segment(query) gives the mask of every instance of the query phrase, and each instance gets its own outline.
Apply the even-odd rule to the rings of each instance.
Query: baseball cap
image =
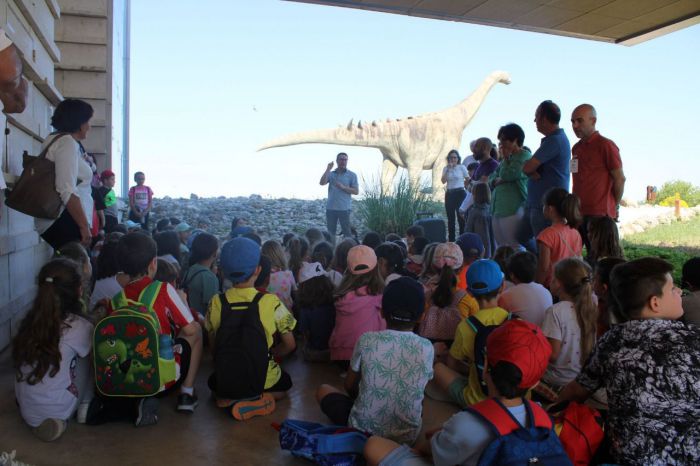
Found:
[[[447,243],[441,243],[436,246],[433,258],[433,264],[436,268],[441,269],[446,265],[453,269],[457,269],[461,267],[463,263],[463,254],[461,248],[455,243],[449,242]]]
[[[349,271],[355,275],[359,275],[367,273],[373,270],[377,264],[377,258],[373,249],[364,245],[358,245],[353,247],[348,251],[347,262]]]
[[[470,265],[466,275],[467,285],[467,289],[475,296],[484,295],[499,289],[504,280],[504,275],[497,263],[489,259],[482,259],[476,261]]]
[[[522,379],[518,387],[523,389],[532,387],[540,380],[548,365],[552,350],[550,345],[540,328],[532,323],[518,319],[513,319],[506,322],[491,332],[487,338],[486,349],[488,366],[492,367],[501,361],[506,361],[518,367],[522,374]]]
[[[183,232],[185,232],[191,230],[191,226],[185,222],[180,222],[174,227],[174,231],[178,233]]]
[[[104,180],[108,178],[116,176],[114,175],[116,174],[112,171],[108,169],[105,169],[100,175],[100,180]]]
[[[425,304],[424,305],[425,298],[423,286],[415,280],[409,277],[404,276],[391,281],[384,290],[382,297],[382,309],[385,316],[389,317],[393,320],[403,322],[416,322],[420,317],[424,310]]]
[[[128,228],[126,229],[141,228],[141,225],[131,220],[126,220],[124,223],[124,225]]]
[[[260,247],[253,241],[247,238],[237,237],[225,243],[222,249],[220,257],[220,262],[226,276],[234,285],[246,281],[252,276],[260,262]]]
[[[299,283],[302,283],[312,278],[325,275],[326,272],[322,265],[318,262],[308,263],[309,262],[304,262],[301,267],[299,273]]]
[[[483,254],[484,250],[483,242],[480,236],[476,234],[472,233],[464,233],[457,238],[456,243],[462,251],[464,257],[472,257],[476,256],[479,257]]]

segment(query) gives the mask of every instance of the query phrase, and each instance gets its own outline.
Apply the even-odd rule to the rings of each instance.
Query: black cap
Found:
[[[385,317],[394,321],[403,322],[417,322],[424,310],[425,302],[425,296],[423,286],[417,281],[409,277],[400,277],[390,282],[384,290],[382,301],[382,307]]]

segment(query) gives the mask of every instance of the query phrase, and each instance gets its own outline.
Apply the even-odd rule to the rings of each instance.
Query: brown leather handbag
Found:
[[[7,193],[5,204],[10,208],[33,217],[47,219],[57,219],[62,211],[63,203],[55,185],[55,164],[46,158],[49,148],[59,139],[70,134],[68,133],[60,133],[46,146],[38,156],[30,156],[26,150],[23,154],[23,170],[21,175],[17,180],[13,188]]]

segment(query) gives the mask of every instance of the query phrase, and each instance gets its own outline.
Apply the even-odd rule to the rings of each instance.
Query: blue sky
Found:
[[[264,141],[292,132],[335,127],[352,119],[367,121],[415,115],[448,107],[468,96],[493,69],[509,71],[513,84],[495,86],[465,132],[460,152],[468,155],[468,141],[484,136],[494,139],[500,126],[510,121],[520,124],[526,132],[526,144],[535,150],[541,140],[532,121],[537,103],[550,98],[562,107],[562,124],[572,144],[577,141],[568,121],[574,106],[587,101],[598,109],[598,130],[619,145],[628,182],[625,197],[643,200],[645,186],[679,178],[700,184],[700,152],[695,139],[700,92],[697,84],[700,68],[700,24],[632,47],[482,26],[291,2],[264,0],[205,1],[197,2],[153,0],[132,2],[131,97],[130,145],[131,171],[144,170],[156,196],[246,196],[324,198],[327,191],[317,183],[326,166],[342,148],[349,153],[349,168],[367,180],[378,177],[382,155],[375,149],[326,145],[301,145],[255,152]]]

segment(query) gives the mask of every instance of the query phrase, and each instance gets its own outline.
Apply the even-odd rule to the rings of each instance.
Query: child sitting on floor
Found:
[[[534,281],[537,268],[537,258],[532,252],[522,251],[514,254],[508,261],[507,268],[510,279],[514,285],[504,290],[499,298],[498,305],[522,319],[541,327],[545,317],[546,310],[552,306],[553,300],[550,291],[540,284]]]
[[[683,286],[687,289],[688,293],[683,296],[683,303],[684,315],[683,319],[686,323],[700,325],[700,257],[694,257],[685,262],[682,269],[682,278]]]
[[[483,349],[478,347],[477,335],[479,331],[485,331],[482,327],[499,325],[510,318],[509,312],[497,306],[498,298],[502,290],[504,277],[498,265],[492,260],[483,259],[475,262],[471,265],[467,273],[468,290],[476,299],[481,309],[474,315],[460,322],[455,333],[455,338],[448,355],[446,364],[439,362],[434,367],[436,384],[445,392],[449,394],[451,401],[465,408],[486,398],[486,394],[482,387],[480,371],[484,368],[477,368],[477,360]]]
[[[427,238],[418,236],[414,239],[408,249],[408,260],[405,269],[417,276],[421,273],[423,266],[424,259],[423,255],[425,248],[429,243]]]
[[[364,332],[384,330],[387,324],[381,315],[381,302],[384,283],[377,269],[377,257],[372,249],[364,245],[359,245],[350,249],[347,256],[347,270],[341,283],[334,294],[336,315],[335,324],[329,343],[331,360],[340,361],[344,367],[351,358],[356,342]]]
[[[46,263],[39,272],[37,296],[31,309],[23,320],[13,341],[12,356],[16,372],[15,395],[22,417],[38,438],[47,442],[57,440],[66,429],[68,419],[84,404],[85,408],[78,416],[78,422],[85,422],[85,416],[93,391],[89,355],[91,350],[93,325],[82,316],[81,289],[82,279],[78,264],[69,259],[59,258]]]
[[[608,331],[611,325],[611,314],[609,309],[610,299],[610,276],[613,268],[619,264],[626,263],[625,259],[614,257],[606,257],[598,260],[595,265],[593,284],[593,290],[597,298],[598,304],[597,333],[598,338]],[[684,305],[684,311],[686,310]]]
[[[304,352],[304,359],[308,361],[330,361],[329,340],[335,324],[335,312],[333,295],[334,287],[321,263],[316,262],[307,264],[300,270],[300,282],[298,286],[297,301],[298,306],[299,326],[305,341]]]
[[[360,337],[354,350],[345,383],[346,394],[329,385],[321,385],[315,395],[323,411],[334,424],[346,425],[400,442],[411,444],[416,440],[421,428],[421,420],[423,392],[428,381],[432,376],[433,349],[429,342],[411,332],[424,309],[424,296],[422,286],[414,279],[401,276],[387,285],[382,298],[382,313],[387,322],[387,329],[378,332],[372,331],[365,333]]]
[[[271,263],[271,272],[267,291],[276,295],[280,299],[287,309],[291,311],[294,303],[292,295],[296,288],[296,282],[293,272],[289,270],[287,258],[284,249],[280,243],[274,240],[268,240],[263,243],[261,249],[262,255],[268,257]]]
[[[224,244],[221,253],[221,265],[225,276],[234,286],[211,300],[206,321],[215,362],[215,373],[209,378],[208,385],[217,398],[217,406],[229,409],[235,419],[244,420],[254,416],[269,414],[275,408],[272,398],[283,399],[292,385],[291,377],[281,369],[274,357],[281,358],[297,348],[292,331],[296,325],[295,319],[274,294],[258,292],[253,286],[261,271],[260,262],[260,247],[253,241],[244,237],[237,237]],[[258,358],[261,352],[254,350],[261,346],[262,331],[265,339],[262,343],[263,359]],[[273,347],[275,335],[279,335],[280,343]],[[272,357],[265,357],[265,346]],[[229,327],[235,324],[241,320],[237,327]]]
[[[456,413],[438,429],[431,430],[416,443],[415,450],[382,437],[371,437],[365,445],[364,454],[369,465],[379,465],[386,466],[405,465],[419,466],[432,464],[441,465],[461,465],[494,464],[485,460],[482,455],[499,437],[490,421],[495,415],[515,420],[519,426],[528,427],[544,425],[539,434],[549,428],[549,436],[539,438],[547,443],[544,450],[553,455],[548,458],[540,458],[546,464],[566,465],[570,463],[551,427],[551,421],[542,408],[524,398],[529,389],[537,384],[546,367],[551,349],[540,329],[532,324],[521,320],[514,320],[505,323],[490,334],[487,340],[488,363],[483,375],[488,386],[489,398],[469,409]],[[536,413],[537,423],[533,422],[532,413]],[[545,459],[553,460],[548,464]],[[529,446],[536,450],[538,446]]]
[[[618,322],[597,343],[578,377],[563,389],[557,401],[574,400],[583,401],[599,387],[604,387],[607,393],[609,411],[605,431],[610,441],[611,453],[615,463],[635,465],[668,464],[700,464],[700,367],[700,329],[693,325],[687,325],[679,320],[683,315],[680,288],[673,285],[672,265],[662,259],[646,257],[618,265],[612,270],[610,285],[613,311]]]

